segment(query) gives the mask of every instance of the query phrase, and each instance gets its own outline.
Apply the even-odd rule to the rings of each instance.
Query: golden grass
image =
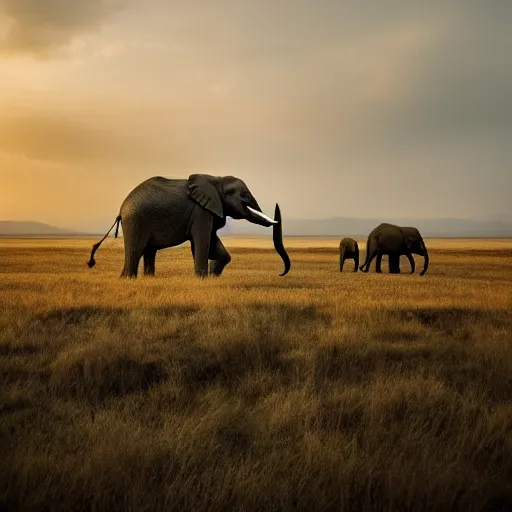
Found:
[[[188,246],[168,250],[158,254],[156,279],[119,280],[123,260],[122,240],[109,239],[100,250],[94,270],[86,267],[92,240],[0,240],[0,510],[465,510],[508,510],[512,505],[512,246],[511,240],[428,240],[432,264],[426,276],[338,273],[337,239],[286,239],[293,265],[289,275],[281,279],[282,263],[266,240],[225,238],[234,259],[220,279],[196,280]]]

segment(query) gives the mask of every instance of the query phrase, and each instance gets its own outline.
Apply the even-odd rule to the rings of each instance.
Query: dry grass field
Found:
[[[337,239],[285,239],[292,262],[291,274],[281,279],[282,262],[271,248],[271,240],[224,239],[234,259],[220,279],[196,280],[188,246],[159,253],[156,279],[119,280],[123,262],[122,240],[108,239],[97,254],[97,266],[90,271],[86,265],[93,240],[0,240],[0,510],[185,510],[496,511],[512,509],[512,240],[426,240],[432,259],[427,276],[351,273],[348,261],[343,274],[338,273]],[[401,271],[410,270],[404,257]]]

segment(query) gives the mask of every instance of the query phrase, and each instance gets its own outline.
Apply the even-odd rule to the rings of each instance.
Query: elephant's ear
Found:
[[[188,184],[189,196],[196,202],[204,208],[221,218],[224,216],[222,203],[220,195],[216,187],[212,182],[212,177],[200,174],[192,174],[188,180]]]
[[[413,236],[409,235],[405,235],[405,243],[406,247],[410,250],[415,242],[415,238]]]

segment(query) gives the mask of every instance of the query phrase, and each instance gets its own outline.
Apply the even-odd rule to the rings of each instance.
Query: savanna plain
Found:
[[[426,240],[431,260],[426,276],[411,275],[404,257],[401,275],[353,273],[351,260],[340,274],[336,240],[285,238],[292,262],[291,273],[281,278],[282,262],[267,239],[224,238],[233,258],[221,278],[195,279],[189,246],[161,251],[157,257],[157,277],[119,280],[124,258],[122,240],[108,239],[97,254],[97,266],[91,270],[86,265],[93,240],[0,240],[0,510],[184,510],[497,511],[512,510],[512,240]]]

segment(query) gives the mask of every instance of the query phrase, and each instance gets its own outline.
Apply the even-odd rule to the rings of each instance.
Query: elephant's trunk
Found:
[[[421,273],[420,272],[420,276],[423,276],[426,272],[428,268],[429,264],[429,255],[427,250],[425,246],[424,251],[424,267]]]
[[[273,236],[274,246],[276,250],[281,257],[285,266],[284,271],[280,276],[285,276],[289,272],[291,265],[290,259],[287,253],[283,243],[282,228],[281,215],[279,205],[276,203],[274,220],[277,222],[273,226]]]

